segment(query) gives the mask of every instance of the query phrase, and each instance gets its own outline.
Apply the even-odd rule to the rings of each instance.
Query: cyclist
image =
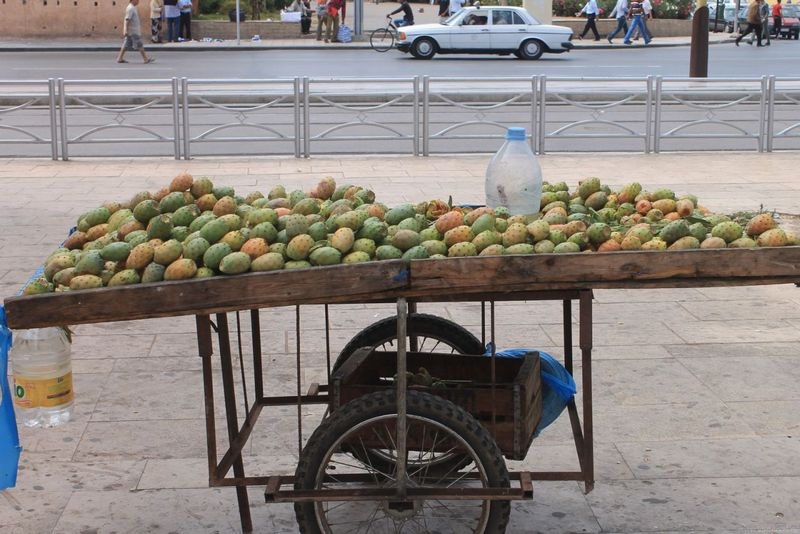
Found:
[[[391,18],[391,16],[398,13],[402,11],[403,13],[403,19],[397,19],[393,21],[396,27],[409,26],[414,25],[414,21],[413,10],[409,4],[408,0],[401,0],[400,7],[388,14],[387,17]]]

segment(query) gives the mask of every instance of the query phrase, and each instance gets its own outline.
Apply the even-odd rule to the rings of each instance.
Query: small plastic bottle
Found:
[[[539,213],[542,190],[542,171],[539,163],[526,140],[525,128],[513,127],[507,130],[506,141],[490,161],[486,173],[485,185],[486,205],[492,208],[503,206],[507,208],[512,215],[527,215]]]
[[[17,418],[25,427],[53,427],[69,421],[72,413],[74,397],[71,366],[71,344],[64,329],[57,327],[14,331],[10,357],[14,381],[14,402]]]

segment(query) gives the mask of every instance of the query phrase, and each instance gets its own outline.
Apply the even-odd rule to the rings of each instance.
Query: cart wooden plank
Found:
[[[740,249],[699,249],[675,251],[626,251],[607,253],[558,254],[453,258],[446,261],[429,260],[413,262],[411,266],[411,288],[404,294],[408,298],[426,300],[432,295],[439,297],[449,295],[455,300],[478,294],[485,295],[546,290],[655,288],[660,287],[695,287],[729,285],[755,285],[800,282],[800,246],[788,247]]]
[[[662,252],[644,251],[451,258],[444,260],[384,261],[296,270],[286,270],[230,276],[8,298],[4,301],[10,328],[28,328],[216,313],[251,309],[310,304],[337,304],[391,301],[401,296],[414,300],[463,300],[481,298],[524,298],[526,293],[555,290],[730,286],[800,282],[800,246],[771,248],[683,250]]]
[[[308,269],[285,270],[217,277],[74,291],[7,298],[5,304],[8,326],[15,329],[120,321],[188,315],[201,315],[251,309],[309,304],[330,304],[383,301],[395,299],[408,285],[407,264],[400,260],[385,261]]]

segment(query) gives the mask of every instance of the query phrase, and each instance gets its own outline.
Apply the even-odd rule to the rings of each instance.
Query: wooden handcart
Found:
[[[578,480],[590,492],[594,483],[592,403],[592,289],[690,287],[792,283],[800,280],[800,246],[769,249],[705,250],[488,257],[441,260],[391,261],[314,269],[313,280],[306,269],[12,298],[5,301],[10,328],[28,328],[187,315],[195,315],[199,354],[202,360],[210,486],[236,486],[243,531],[252,531],[247,485],[264,486],[266,502],[293,502],[303,532],[339,532],[341,526],[405,528],[414,531],[436,530],[440,522],[459,532],[504,532],[511,500],[533,498],[533,480]],[[419,302],[481,301],[484,317],[481,343],[494,340],[494,303],[513,300],[561,300],[564,328],[564,365],[573,372],[572,302],[578,302],[582,418],[574,401],[567,406],[580,469],[564,472],[507,472],[502,456],[517,458],[524,455],[535,410],[519,417],[529,423],[524,432],[512,432],[497,446],[498,428],[514,417],[502,402],[478,403],[476,416],[432,391],[408,388],[407,361],[415,365],[431,355],[420,354],[420,339],[426,335],[436,337],[441,325],[415,313]],[[330,343],[326,338],[329,381],[301,391],[300,306],[325,304],[326,319],[337,304],[394,302],[398,313],[380,326],[395,343],[394,351],[377,357],[396,359],[391,387],[342,379],[375,353],[371,347],[332,365]],[[303,448],[295,475],[246,475],[242,454],[263,408],[289,405],[298,406],[298,446]],[[265,388],[260,309],[288,305],[295,306],[297,394],[284,396],[270,395]],[[536,383],[518,382],[493,355],[485,360],[488,388],[480,394],[497,401],[511,382],[529,399],[516,405],[525,409],[535,406]],[[217,342],[226,419],[227,446],[218,450],[214,394],[214,336]],[[313,404],[328,405],[329,413],[303,447],[300,407]],[[237,352],[242,373],[245,367],[241,352],[243,332],[251,336],[252,379],[236,387],[235,367]],[[456,336],[440,335],[454,352],[465,352]],[[233,332],[228,320],[230,312],[236,312],[237,327]],[[245,408],[242,421],[236,406],[243,399]],[[353,394],[360,386],[370,386],[364,395]],[[322,277],[327,281],[322,288],[312,282]],[[186,295],[204,295],[201,303]],[[535,365],[532,355],[522,365]],[[249,325],[237,325],[244,315]],[[384,364],[379,375],[389,375]],[[384,330],[397,328],[393,336]]]

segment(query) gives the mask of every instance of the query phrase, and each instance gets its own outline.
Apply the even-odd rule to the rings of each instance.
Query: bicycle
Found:
[[[373,49],[379,52],[385,52],[393,48],[395,42],[398,38],[398,30],[391,18],[392,17],[387,16],[387,22],[386,26],[372,31],[370,35],[370,44]]]

